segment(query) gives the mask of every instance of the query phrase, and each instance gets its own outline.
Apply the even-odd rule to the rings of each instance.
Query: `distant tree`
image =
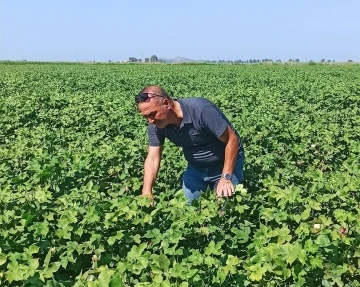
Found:
[[[297,63],[301,61],[298,59],[296,59],[295,62],[297,62]]]
[[[277,63],[281,63],[281,60],[279,59],[276,60]]]
[[[110,63],[111,63],[111,60],[107,61]]]
[[[151,63],[152,62],[154,62],[158,61],[158,59],[156,55],[152,55],[150,58]]]
[[[310,60],[309,63],[309,65],[316,65],[316,63],[312,60]]]
[[[328,60],[328,63],[331,63],[331,60]]]
[[[349,63],[352,63],[354,61],[352,60],[348,60]]]
[[[321,62],[323,63],[327,60],[324,59],[322,59]]]
[[[142,59],[138,59],[138,62],[142,62]]]
[[[146,57],[145,60],[145,62],[149,62],[149,58]]]
[[[331,61],[334,63],[335,63],[335,60]]]
[[[293,62],[293,59],[289,59],[289,62]]]
[[[138,61],[136,57],[129,57],[129,61],[132,62],[137,62]]]

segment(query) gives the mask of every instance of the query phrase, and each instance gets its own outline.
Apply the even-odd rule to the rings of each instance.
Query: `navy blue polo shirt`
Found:
[[[233,129],[241,142],[239,135],[222,111],[213,103],[210,100],[200,97],[188,98],[177,100],[181,107],[183,114],[183,118],[180,127],[170,124],[163,128],[158,128],[153,124],[148,124],[148,132],[149,146],[159,146],[163,145],[166,138],[178,146],[183,148],[184,156],[190,166],[201,168],[215,166],[224,164],[225,154],[225,145],[222,141],[218,139],[224,132],[228,125]],[[242,148],[241,143],[238,149]]]

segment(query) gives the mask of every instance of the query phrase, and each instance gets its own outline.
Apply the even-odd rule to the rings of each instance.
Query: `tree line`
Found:
[[[163,60],[157,59],[159,58],[155,55],[152,55],[149,59],[147,56],[144,60],[144,62],[163,62]],[[142,59],[138,59],[135,57],[129,57],[128,61],[131,62],[142,62]]]
[[[275,60],[266,58],[259,60],[261,59],[237,60],[209,60],[199,61],[197,62],[212,63],[263,63],[268,63],[270,62],[281,63],[283,62],[279,59]],[[156,55],[152,55],[149,59],[147,56],[144,60],[144,62],[166,62],[165,60],[159,59]],[[135,57],[128,57],[130,58],[126,61],[129,62],[143,62],[143,60]],[[329,59],[327,60],[323,58],[320,62],[323,63],[335,63],[335,60],[331,60]],[[299,63],[300,59],[296,58],[298,59],[290,59],[287,61],[283,61],[286,62],[295,63]],[[316,63],[315,61],[311,60],[310,59],[309,63]],[[349,63],[353,62],[352,60],[348,60]]]

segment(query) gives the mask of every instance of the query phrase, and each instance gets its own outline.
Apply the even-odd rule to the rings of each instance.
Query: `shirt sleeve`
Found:
[[[155,125],[151,124],[148,124],[148,138],[149,146],[159,146],[163,145],[165,140],[165,136],[159,132]]]
[[[228,126],[228,122],[226,120],[225,116],[216,106],[212,105],[206,105],[202,110],[200,118],[202,127],[204,128],[205,132],[209,133],[218,138],[223,134]]]

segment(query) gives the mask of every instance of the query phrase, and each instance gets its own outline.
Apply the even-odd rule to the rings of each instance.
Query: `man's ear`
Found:
[[[163,104],[167,106],[167,109],[170,109],[170,101],[168,99],[164,99],[163,103],[165,103]]]

